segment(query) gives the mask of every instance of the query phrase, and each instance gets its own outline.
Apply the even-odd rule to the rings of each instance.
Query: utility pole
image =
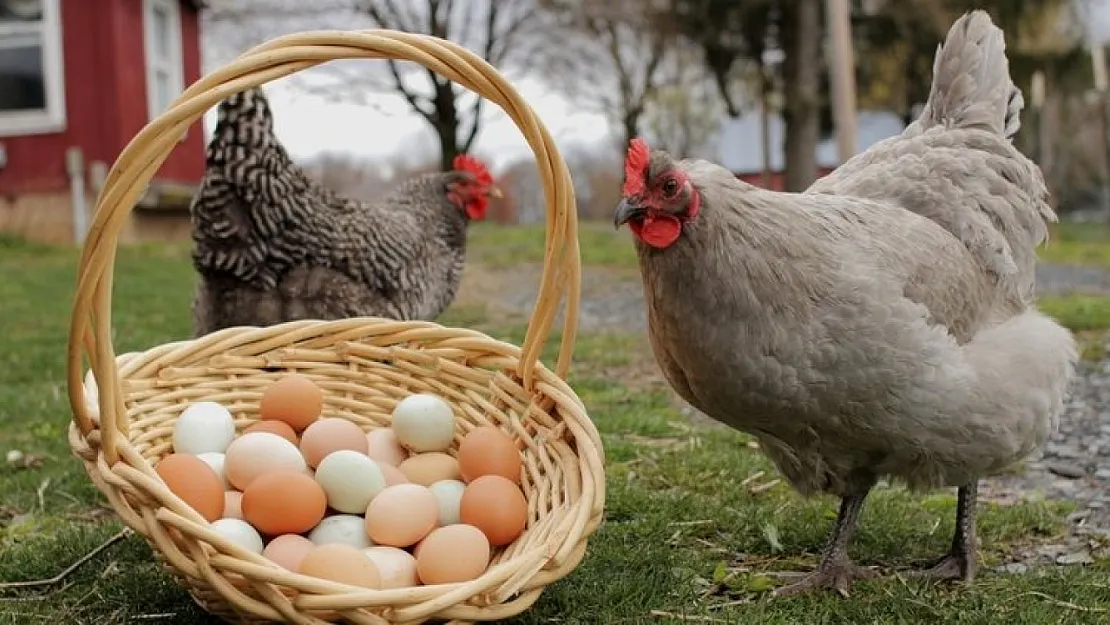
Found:
[[[833,102],[833,111],[839,162],[843,163],[850,159],[857,152],[857,120],[856,89],[854,71],[854,56],[851,39],[850,9],[849,0],[826,0],[826,14],[831,46],[831,79]]]
[[[1093,74],[1100,125],[1100,138],[1104,153],[1102,190],[1103,208],[1110,216],[1110,117],[1110,111],[1107,106],[1107,91],[1108,83],[1105,50],[1102,44],[1095,44],[1091,48]]]

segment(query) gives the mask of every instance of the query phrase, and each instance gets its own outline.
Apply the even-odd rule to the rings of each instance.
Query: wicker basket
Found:
[[[519,614],[535,602],[545,587],[569,574],[583,558],[588,538],[601,523],[604,501],[603,451],[600,439],[580,400],[565,381],[576,330],[580,274],[575,205],[569,172],[550,135],[518,93],[495,68],[462,47],[439,38],[385,30],[307,32],[280,37],[251,50],[189,87],[166,112],[148,124],[126,147],[107,176],[81,258],[68,349],[69,395],[74,418],[68,437],[72,449],[123,521],[150,542],[159,558],[204,609],[230,622],[352,623],[420,623],[434,618],[460,623],[502,619]],[[197,339],[171,343],[117,359],[113,352],[111,325],[112,278],[119,234],[127,216],[151,178],[192,122],[229,95],[333,59],[410,59],[500,105],[519,127],[535,154],[547,202],[546,251],[540,291],[521,349],[468,329],[447,328],[433,323],[364,318],[335,321],[296,321],[265,328],[233,327]],[[289,370],[311,377],[326,391],[325,415],[345,417],[365,428],[386,424],[397,400],[421,390],[437,393],[453,405],[459,422],[456,440],[477,425],[495,424],[521,442],[529,516],[526,532],[510,546],[496,550],[489,571],[469,583],[371,591],[293,574],[221,538],[158,479],[151,465],[169,452],[173,424],[189,401],[217,400],[233,411],[240,429],[255,421],[262,389]],[[566,295],[562,342],[553,371],[538,359]],[[99,392],[95,403],[87,406],[81,371],[87,357]]]

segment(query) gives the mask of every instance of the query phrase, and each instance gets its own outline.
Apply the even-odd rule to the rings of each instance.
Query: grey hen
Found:
[[[677,393],[708,416],[754,436],[782,474],[802,494],[830,493],[841,498],[840,514],[817,570],[778,592],[786,595],[824,587],[847,593],[853,578],[874,574],[854,564],[846,553],[864,500],[880,478],[891,477],[917,490],[958,487],[957,526],[949,554],[919,576],[971,580],[975,572],[974,513],[978,480],[1007,468],[1044,444],[1057,425],[1077,356],[1073,335],[1034,308],[1035,248],[1047,237],[1047,222],[1054,221],[1041,171],[1012,145],[1023,101],[1009,74],[1003,35],[985,12],[975,11],[956,20],[936,56],[931,94],[920,118],[903,132],[855,157],[802,194],[776,193],[742,183],[723,167],[700,160],[679,161],[636,140],[629,149],[623,198],[614,220],[632,229],[644,284],[652,348],[665,377]]]
[[[454,300],[463,270],[468,223],[485,217],[489,197],[501,196],[484,164],[465,154],[455,159],[455,171],[417,176],[405,182],[381,201],[367,202],[344,198],[312,180],[294,163],[274,134],[272,112],[261,89],[255,88],[229,97],[218,107],[219,121],[207,151],[207,169],[202,185],[191,206],[194,267],[200,276],[194,304],[195,331],[198,336],[231,326],[264,326],[295,319],[336,319],[357,316],[377,316],[402,320],[433,320]]]

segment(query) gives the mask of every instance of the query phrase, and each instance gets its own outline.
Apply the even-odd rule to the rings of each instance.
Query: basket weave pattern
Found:
[[[460,623],[508,618],[530,607],[546,586],[570,573],[582,559],[588,539],[601,522],[605,489],[601,441],[580,400],[565,381],[577,325],[580,269],[575,205],[569,173],[548,132],[508,82],[488,63],[456,44],[435,37],[384,30],[306,32],[281,37],[246,52],[235,61],[195,83],[133,139],[114,164],[100,197],[81,259],[69,341],[68,380],[73,420],[68,441],[89,475],[124,522],[147,539],[164,565],[206,610],[231,622],[321,623],[340,620],[365,624],[418,623],[435,618]],[[331,60],[387,58],[416,61],[500,106],[514,120],[535,153],[547,201],[546,252],[540,292],[521,348],[471,330],[374,318],[290,322],[264,328],[229,328],[198,339],[171,343],[116,358],[111,343],[111,292],[116,248],[125,217],[182,134],[204,111],[234,93]],[[526,532],[512,544],[496,551],[491,566],[481,577],[466,583],[385,590],[366,590],[295,574],[216,535],[199,515],[165,488],[152,466],[170,451],[174,422],[190,401],[217,401],[233,412],[240,430],[256,420],[262,390],[291,370],[309,377],[326,392],[324,415],[343,417],[367,429],[388,424],[395,402],[414,392],[434,392],[454,406],[458,424],[456,442],[476,425],[497,425],[518,441],[524,457],[523,486],[530,516]],[[554,368],[546,368],[538,359],[565,296],[561,347]],[[95,407],[86,405],[81,366],[87,357],[99,392]]]

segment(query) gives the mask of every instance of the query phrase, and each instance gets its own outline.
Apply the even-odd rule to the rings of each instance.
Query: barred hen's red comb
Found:
[[[622,191],[623,195],[627,197],[638,195],[643,192],[646,183],[645,178],[651,154],[649,147],[642,138],[636,137],[630,142],[624,167],[625,173],[625,180]]]
[[[487,186],[493,183],[493,178],[486,167],[482,162],[468,154],[458,154],[453,161],[453,168],[457,171],[466,172],[474,175],[480,185]]]

